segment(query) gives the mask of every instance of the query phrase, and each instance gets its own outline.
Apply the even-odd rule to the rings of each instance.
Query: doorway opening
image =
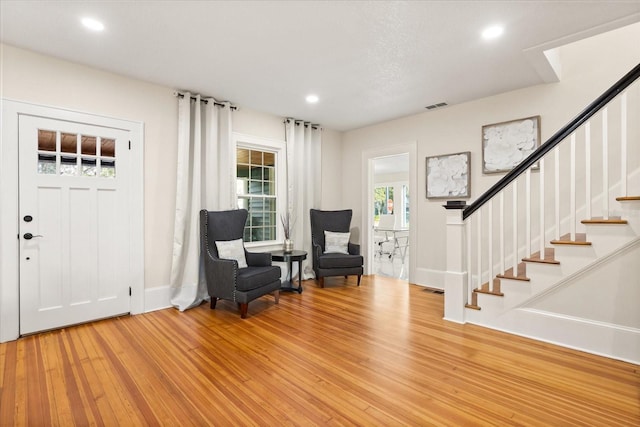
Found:
[[[373,158],[373,175],[372,204],[369,208],[373,217],[373,238],[371,242],[373,253],[373,273],[375,274],[409,281],[410,246],[409,244],[410,220],[410,157],[408,153]]]

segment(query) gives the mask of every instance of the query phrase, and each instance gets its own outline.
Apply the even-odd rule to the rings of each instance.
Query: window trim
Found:
[[[287,189],[286,184],[286,141],[234,132],[232,136],[233,150],[232,148],[233,182],[236,183],[237,177],[237,148],[243,148],[274,152],[276,160],[276,193],[275,197],[276,201],[276,240],[253,242],[245,242],[245,247],[251,248],[280,245],[284,242],[284,234],[279,221],[280,216],[285,212],[286,206]],[[233,194],[234,201],[234,205],[238,207],[238,195],[236,190]]]

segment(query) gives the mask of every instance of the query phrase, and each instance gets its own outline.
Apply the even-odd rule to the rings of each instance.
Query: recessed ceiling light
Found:
[[[316,103],[319,101],[319,97],[318,96],[314,94],[310,94],[305,98],[307,103]]]
[[[92,18],[84,17],[81,21],[84,26],[89,29],[96,32],[101,31],[103,31],[105,27],[103,23]]]
[[[504,31],[504,27],[497,25],[489,27],[482,31],[482,37],[487,40],[494,39],[502,35]]]

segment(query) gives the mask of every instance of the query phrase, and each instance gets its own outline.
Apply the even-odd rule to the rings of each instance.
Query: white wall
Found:
[[[144,163],[145,191],[145,288],[165,287],[169,285],[173,235],[173,216],[175,208],[177,137],[177,103],[173,93],[175,89],[133,79],[6,45],[0,45],[2,70],[1,97],[16,100],[144,123],[145,143]],[[341,165],[340,155],[341,133],[325,129],[323,135],[323,171],[327,171],[323,184],[322,197],[323,208],[337,208],[341,199]],[[284,140],[283,118],[250,110],[241,106],[233,118],[233,131],[268,138]]]
[[[374,184],[380,183],[399,182],[407,182],[408,184],[409,178],[409,172],[399,172],[401,173],[396,173],[378,174],[374,175]]]
[[[424,187],[425,179],[424,158],[431,156],[471,150],[471,202],[502,177],[502,175],[481,175],[481,126],[536,115],[541,115],[541,133],[543,142],[576,115],[586,106],[640,61],[640,25],[636,24],[592,39],[561,48],[559,52],[563,67],[563,81],[556,83],[536,86],[387,122],[347,132],[343,136],[342,159],[359,159],[364,151],[399,144],[413,140],[418,142],[417,156],[419,189],[412,189],[412,227],[418,227],[415,250],[418,254],[416,283],[442,288],[443,283],[423,283],[421,277],[443,277],[443,275],[421,274],[421,272],[444,272],[446,260],[442,247],[445,243],[445,213],[442,200],[426,200]],[[362,225],[361,193],[366,190],[362,185],[362,170],[360,162],[343,163],[343,206],[354,208],[354,223]]]

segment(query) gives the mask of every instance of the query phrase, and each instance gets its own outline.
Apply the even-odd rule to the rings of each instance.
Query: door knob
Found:
[[[44,237],[41,235],[34,235],[31,233],[26,233],[22,236],[27,240],[31,240],[32,238],[39,237]]]

